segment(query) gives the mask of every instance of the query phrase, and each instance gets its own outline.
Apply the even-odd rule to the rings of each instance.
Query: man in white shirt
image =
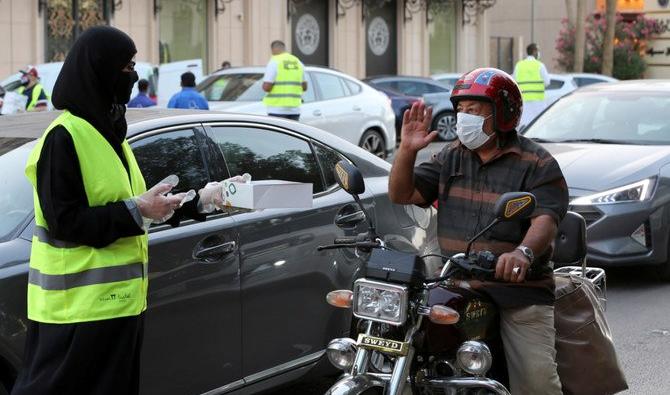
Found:
[[[304,78],[304,66],[299,59],[285,50],[285,44],[281,41],[277,40],[272,42],[271,47],[273,56],[267,64],[262,86],[263,90],[267,93],[263,101],[266,106],[268,115],[286,118],[294,120],[299,120],[300,114],[300,106],[302,102],[302,93],[307,90],[307,83]]]
[[[522,93],[523,103],[523,110],[520,125],[527,125],[544,110],[546,106],[545,95],[545,89],[550,83],[550,79],[545,65],[539,60],[540,54],[537,44],[532,43],[527,46],[527,58],[518,62],[515,67],[513,75]]]

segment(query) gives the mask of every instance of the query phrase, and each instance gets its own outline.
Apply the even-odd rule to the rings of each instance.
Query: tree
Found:
[[[603,48],[603,55],[602,74],[612,76],[614,61],[614,42],[616,18],[616,0],[606,0],[606,27],[604,35]]]
[[[583,72],[584,68],[585,39],[585,30],[586,8],[586,0],[577,0],[577,11],[575,23],[576,30],[575,37],[574,67],[574,71],[578,73]]]
[[[574,27],[575,25],[575,20],[576,18],[575,13],[574,0],[565,0],[567,19],[570,27]]]

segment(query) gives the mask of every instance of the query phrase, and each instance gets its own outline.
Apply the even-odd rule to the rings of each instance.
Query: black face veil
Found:
[[[120,150],[121,143],[126,136],[127,126],[125,118],[125,106],[118,103],[124,100],[120,91],[129,90],[137,77],[135,73],[130,76],[121,70],[130,62],[137,51],[134,43],[128,35],[116,28],[105,26],[97,26],[86,30],[77,40],[69,52],[54,87],[52,99],[55,108],[68,110],[75,115],[89,121],[110,143],[115,149]]]

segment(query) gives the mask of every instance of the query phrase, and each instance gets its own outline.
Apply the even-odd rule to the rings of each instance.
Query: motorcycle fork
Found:
[[[397,357],[392,374],[385,393],[387,395],[401,395],[407,382],[407,378],[409,377],[411,365],[414,356],[415,350],[412,343],[414,335],[417,332],[421,325],[423,316],[418,316],[415,323],[407,332],[404,341],[410,343],[407,355],[402,357]]]
[[[370,351],[363,348],[359,347],[357,351],[353,366],[352,365],[351,375],[354,376],[365,373],[367,372],[370,356]],[[365,335],[372,335],[373,323],[372,321],[368,321],[366,324],[367,327],[365,331]]]

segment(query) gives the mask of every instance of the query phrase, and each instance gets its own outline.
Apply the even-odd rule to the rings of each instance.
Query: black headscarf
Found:
[[[53,91],[52,102],[57,109],[66,109],[75,115],[88,121],[107,139],[118,153],[121,149],[121,143],[125,139],[127,128],[125,117],[125,106],[131,89],[138,75],[121,71],[132,59],[137,52],[134,42],[127,34],[115,28],[106,26],[97,26],[84,31],[70,50],[56,81]]]

